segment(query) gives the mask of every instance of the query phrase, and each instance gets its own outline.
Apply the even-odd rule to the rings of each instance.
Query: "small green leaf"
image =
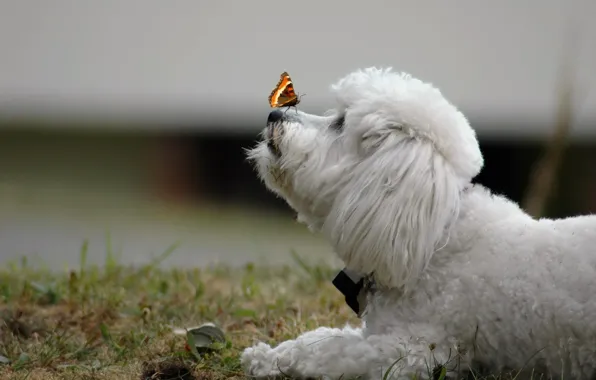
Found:
[[[199,327],[187,331],[186,336],[188,345],[192,353],[198,358],[202,354],[219,349],[225,342],[225,336],[222,330],[212,324],[206,324]]]

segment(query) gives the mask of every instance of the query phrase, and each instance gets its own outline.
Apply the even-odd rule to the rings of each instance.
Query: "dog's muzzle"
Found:
[[[266,134],[268,148],[276,155],[280,157],[281,153],[279,147],[280,142],[283,134],[283,125],[284,113],[279,109],[273,109],[269,114],[267,120],[267,129]]]
[[[279,144],[283,135],[283,126],[281,122],[275,122],[271,123],[268,123],[267,128],[266,135],[267,141],[267,145],[271,152],[273,152],[277,157],[281,156],[281,152],[279,148]]]

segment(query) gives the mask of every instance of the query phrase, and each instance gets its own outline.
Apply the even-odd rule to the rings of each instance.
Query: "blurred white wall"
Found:
[[[264,0],[135,1],[115,0],[84,2],[77,0],[0,0],[0,119],[36,114],[74,115],[89,112],[106,117],[139,117],[145,120],[170,120],[198,118],[202,121],[235,121],[245,119],[247,128],[254,128],[262,123],[268,110],[266,98],[283,70],[288,70],[294,80],[297,91],[305,94],[301,109],[319,113],[334,103],[327,91],[328,85],[353,69],[372,65],[392,66],[434,83],[474,121],[534,121],[536,130],[521,130],[513,124],[509,130],[479,130],[485,133],[517,132],[522,133],[546,132],[556,108],[557,79],[567,43],[577,36],[576,62],[576,77],[583,95],[578,114],[577,134],[595,133],[591,127],[596,121],[596,24],[591,21],[596,13],[596,0],[549,0],[482,2],[467,0],[452,1],[306,0],[287,2]]]

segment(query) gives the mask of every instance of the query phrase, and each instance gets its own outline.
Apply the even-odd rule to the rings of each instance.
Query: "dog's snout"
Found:
[[[268,117],[267,122],[270,123],[274,123],[282,119],[283,115],[284,115],[283,112],[277,109],[276,109],[272,111],[271,111]]]

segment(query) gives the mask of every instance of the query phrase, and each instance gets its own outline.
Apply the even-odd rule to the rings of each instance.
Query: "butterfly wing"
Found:
[[[295,106],[298,102],[298,98],[294,90],[292,82],[286,86],[284,90],[279,97],[278,102],[279,106]]]
[[[289,75],[287,72],[283,72],[278,83],[271,93],[269,97],[269,103],[271,107],[295,106],[298,102],[298,98],[294,90],[293,84]]]
[[[289,75],[285,71],[283,74],[282,72],[280,79],[272,91],[268,99],[271,107],[277,107],[278,105],[279,96],[280,96],[284,86],[284,81],[289,80]]]

